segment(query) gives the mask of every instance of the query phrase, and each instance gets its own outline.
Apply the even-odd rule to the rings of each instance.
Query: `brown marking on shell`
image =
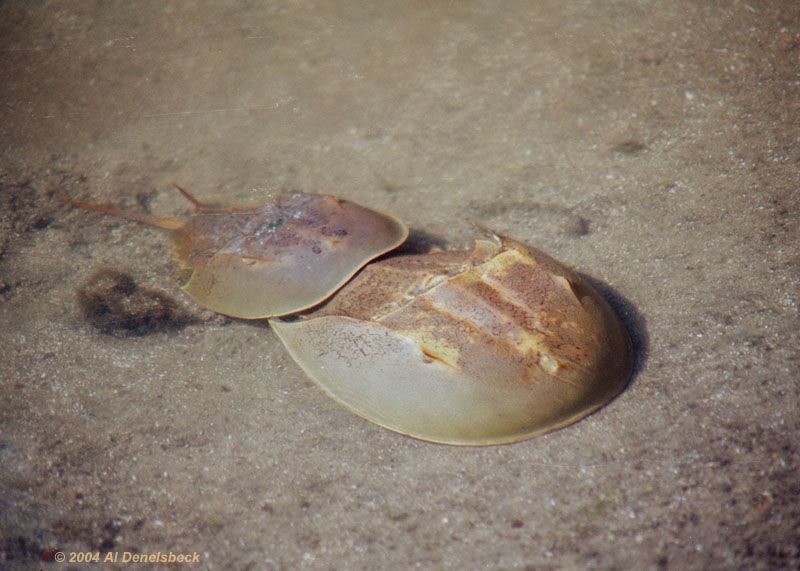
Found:
[[[421,439],[452,444],[483,445],[517,441],[572,423],[600,407],[624,388],[633,366],[630,340],[619,318],[602,298],[575,273],[544,254],[507,239],[495,241],[478,240],[472,252],[442,252],[416,256],[395,256],[369,264],[326,304],[291,321],[273,320],[272,325],[298,363],[335,399],[370,420],[391,429]]]
[[[197,207],[197,212],[185,222],[139,214],[125,213],[106,207],[75,201],[67,201],[72,205],[122,217],[165,229],[173,235],[177,259],[192,270],[192,275],[182,289],[201,305],[224,314],[249,319],[289,314],[318,304],[337,290],[367,262],[401,244],[409,234],[406,226],[394,217],[335,197],[295,192],[285,195],[266,205],[246,208],[211,208],[177,187]]]

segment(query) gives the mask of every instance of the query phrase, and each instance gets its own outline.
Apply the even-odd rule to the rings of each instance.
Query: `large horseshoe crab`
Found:
[[[614,311],[583,279],[545,254],[497,236],[494,241],[478,240],[473,251],[394,256],[371,263],[323,306],[287,320],[271,320],[271,324],[296,361],[333,398],[365,418],[394,431],[425,440],[449,444],[478,445],[508,443],[528,438],[573,423],[605,404],[623,389],[631,373],[632,353],[628,334]]]

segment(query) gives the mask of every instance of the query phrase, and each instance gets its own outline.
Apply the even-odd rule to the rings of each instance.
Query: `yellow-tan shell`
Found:
[[[396,247],[406,239],[409,231],[401,221],[392,216],[336,197],[295,192],[281,196],[266,205],[246,208],[211,208],[177,187],[199,210],[185,221],[121,212],[107,207],[67,200],[72,205],[130,219],[164,229],[173,235],[176,257],[193,272],[182,289],[200,304],[219,313],[247,319],[263,318],[288,314],[314,306],[331,295],[372,259]]]
[[[633,367],[630,337],[615,312],[582,278],[547,255],[499,236],[495,241],[478,240],[473,251],[400,255],[371,263],[323,306],[294,318],[271,320],[271,324],[299,365],[333,398],[360,415],[384,427],[422,440],[459,445],[481,445],[513,442],[553,430],[576,421],[605,404],[625,387]]]

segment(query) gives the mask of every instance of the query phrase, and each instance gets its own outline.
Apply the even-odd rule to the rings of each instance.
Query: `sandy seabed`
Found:
[[[11,569],[129,569],[122,554],[199,554],[199,562],[137,562],[134,568],[271,569],[776,569],[800,567],[800,315],[800,4],[793,1],[467,2],[102,2],[9,0],[0,4],[2,147],[0,170],[0,567]],[[371,425],[330,400],[297,367],[266,324],[217,317],[181,295],[165,236],[150,228],[65,207],[60,198],[80,199],[178,218],[190,209],[170,183],[175,181],[209,202],[251,205],[284,188],[331,194],[394,213],[414,228],[460,247],[477,236],[471,220],[545,251],[599,282],[632,330],[638,365],[628,390],[603,409],[571,427],[517,445],[460,449],[416,441]],[[143,292],[156,292],[180,318],[130,331],[99,328],[80,310],[77,293],[99,269],[127,274]]]

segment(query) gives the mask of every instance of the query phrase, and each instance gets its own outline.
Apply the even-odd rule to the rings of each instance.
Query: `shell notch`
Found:
[[[168,231],[174,237],[176,258],[193,272],[182,289],[197,302],[214,311],[239,318],[254,319],[285,315],[315,306],[333,294],[369,261],[399,246],[408,237],[408,229],[401,221],[390,215],[330,196],[294,192],[278,196],[276,200],[267,205],[247,208],[212,208],[193,197],[188,191],[174,185],[196,207],[197,212],[186,221],[118,211],[112,208],[78,201],[65,200],[70,205],[132,220]]]
[[[633,357],[630,339],[619,317],[593,289],[575,273],[543,253],[497,235],[495,241],[477,240],[473,251],[391,256],[370,264],[325,304],[292,320],[271,319],[271,325],[300,366],[333,398],[363,417],[389,429],[423,440],[456,445],[488,445],[519,441],[571,424],[604,405],[625,388],[631,374]]]

